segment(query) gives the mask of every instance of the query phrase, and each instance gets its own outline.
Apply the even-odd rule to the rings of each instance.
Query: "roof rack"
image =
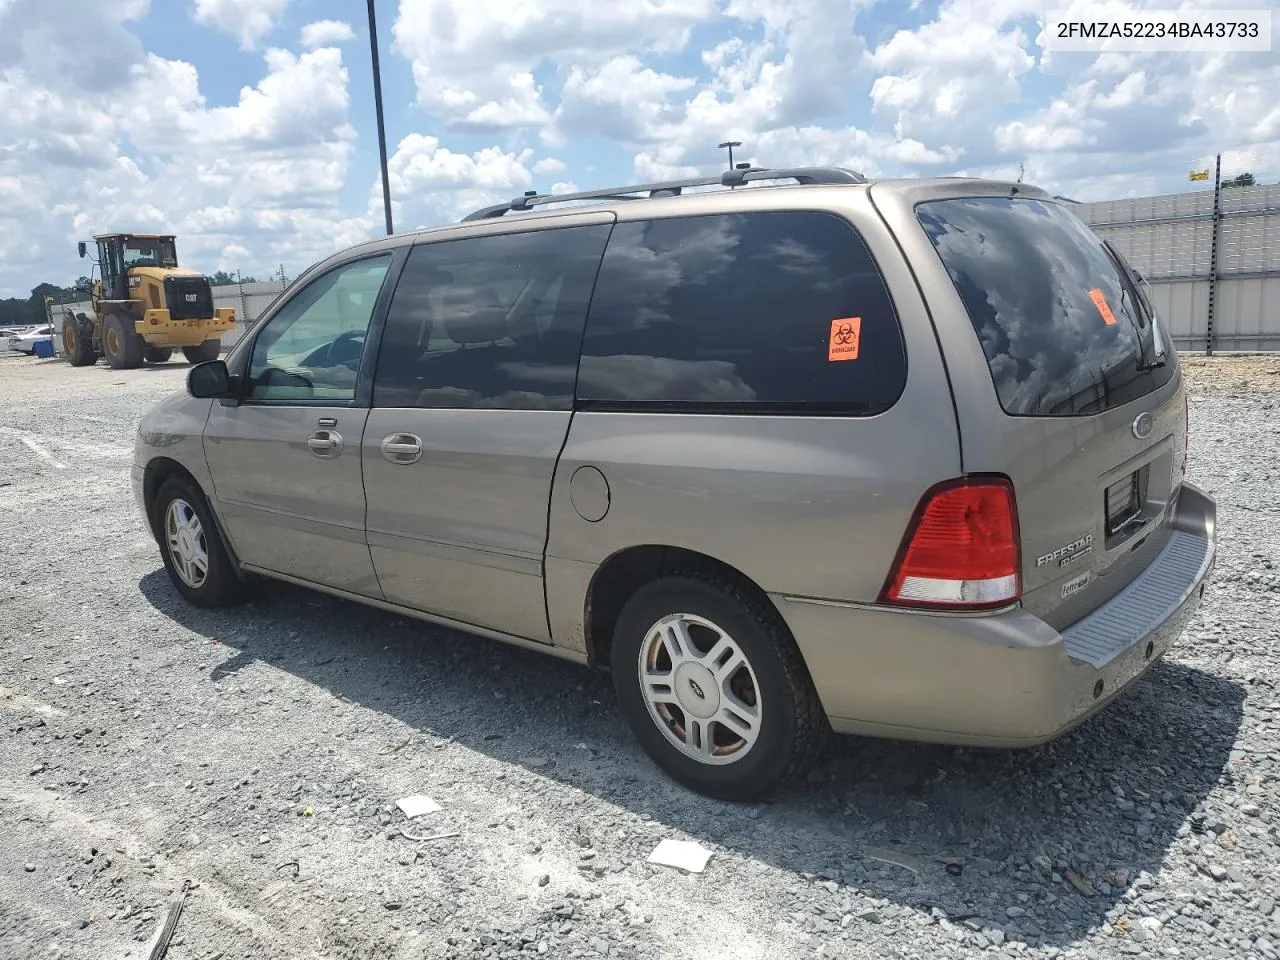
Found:
[[[667,196],[678,196],[687,188],[707,186],[737,187],[750,181],[765,180],[792,180],[800,184],[859,184],[867,182],[867,178],[855,171],[837,167],[792,168],[778,169],[750,167],[729,170],[718,176],[613,187],[597,190],[566,194],[541,194],[531,191],[510,201],[477,210],[463,218],[463,222],[501,217],[509,211],[527,211],[538,205],[581,200],[635,200]]]

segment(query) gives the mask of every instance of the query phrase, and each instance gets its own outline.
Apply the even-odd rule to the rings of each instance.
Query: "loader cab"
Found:
[[[170,269],[178,267],[174,236],[116,234],[95,236],[98,252],[98,262],[101,272],[102,293],[104,300],[129,300],[128,270],[132,267],[152,267]],[[79,248],[82,258],[87,252],[86,244],[80,243]]]

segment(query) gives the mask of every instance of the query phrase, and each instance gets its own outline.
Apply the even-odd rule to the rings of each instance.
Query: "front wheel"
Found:
[[[173,477],[162,484],[151,507],[162,556],[167,572],[175,588],[192,604],[202,607],[226,606],[240,598],[241,583],[223,546],[206,500],[200,490],[184,477]]]
[[[779,616],[762,597],[727,578],[696,572],[681,576],[666,577],[641,588],[625,605],[616,627],[611,654],[613,678],[623,712],[645,751],[669,776],[696,791],[723,800],[745,800],[767,794],[783,782],[798,777],[817,759],[830,730],[803,659]]]
[[[92,343],[92,323],[86,319],[80,317],[66,316],[63,322],[63,343],[64,353],[70,365],[78,367],[96,364],[97,356]]]
[[[130,369],[139,367],[143,364],[144,342],[136,332],[131,321],[119,314],[112,314],[105,320],[103,332],[103,343],[104,353],[109,364],[114,369]]]
[[[172,348],[148,346],[145,351],[145,359],[148,363],[157,364],[168,362],[172,355]]]
[[[221,339],[210,339],[196,346],[182,348],[185,357],[191,365],[217,359],[221,351]]]

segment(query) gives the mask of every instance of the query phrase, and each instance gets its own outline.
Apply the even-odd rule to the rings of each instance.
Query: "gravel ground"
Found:
[[[184,605],[171,588],[134,511],[127,476],[136,421],[147,405],[183,384],[185,365],[125,372],[10,357],[0,360],[0,682],[0,957],[142,957],[184,881],[192,884],[168,957],[188,958],[721,957],[1276,957],[1280,951],[1280,820],[1275,803],[1280,764],[1276,473],[1280,473],[1280,358],[1191,359],[1192,476],[1218,496],[1222,548],[1213,588],[1175,653],[1102,715],[1048,747],[1012,753],[842,739],[824,767],[769,805],[729,806],[680,790],[658,774],[627,735],[606,677],[551,659],[284,586],[260,590],[248,606],[211,614]],[[657,841],[694,838],[714,852],[704,874],[689,875],[645,863]],[[430,794],[443,808],[409,825],[393,802],[412,793]]]

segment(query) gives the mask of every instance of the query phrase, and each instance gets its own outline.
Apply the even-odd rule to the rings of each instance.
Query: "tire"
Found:
[[[217,359],[221,352],[221,339],[210,339],[197,346],[183,348],[184,355],[190,364],[194,365],[199,363]]]
[[[144,358],[146,362],[156,364],[167,362],[171,357],[173,352],[172,348],[147,346],[144,351]]]
[[[112,314],[105,320],[103,332],[103,342],[104,354],[110,366],[114,369],[130,369],[139,367],[143,364],[144,342],[127,319],[118,314]]]
[[[643,587],[625,605],[616,624],[611,653],[612,676],[623,713],[644,750],[671,778],[700,793],[723,800],[745,800],[767,795],[784,782],[798,777],[818,759],[831,732],[806,666],[784,623],[763,597],[728,578],[698,570],[662,578]],[[707,670],[710,659],[689,658],[683,669],[677,668],[668,693],[680,698],[669,704],[655,704],[646,697],[640,675],[642,660],[658,672],[671,672],[670,644],[658,640],[663,622],[673,620],[685,626],[686,634],[703,657],[726,639],[744,659],[742,665],[718,675]],[[739,730],[711,715],[704,725],[702,741],[716,757],[689,746],[688,717],[681,702],[709,711],[714,705],[729,706],[738,718]],[[754,691],[756,730],[753,743],[740,736]],[[728,669],[733,656],[721,663]],[[726,686],[735,698],[725,697]]]
[[[98,358],[92,343],[92,324],[87,318],[66,316],[63,321],[63,330],[62,334],[64,353],[71,366],[78,367],[94,365]]]
[[[186,600],[196,606],[208,608],[227,606],[237,602],[243,596],[243,585],[225,549],[206,498],[195,484],[184,477],[173,477],[163,483],[149,507],[157,540],[166,570],[173,585]],[[205,559],[203,575],[192,549],[193,545],[201,549]],[[175,527],[185,526],[189,537],[175,537]],[[192,558],[192,563],[184,562],[184,558]]]

